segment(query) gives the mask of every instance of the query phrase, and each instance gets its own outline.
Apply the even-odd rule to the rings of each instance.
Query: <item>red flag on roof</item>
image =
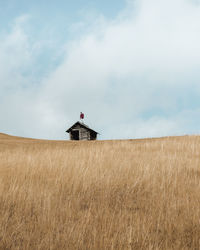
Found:
[[[80,119],[84,119],[84,113],[81,112],[80,115]]]

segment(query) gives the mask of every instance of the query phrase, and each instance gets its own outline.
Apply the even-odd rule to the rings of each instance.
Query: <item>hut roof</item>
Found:
[[[88,126],[81,122],[78,121],[74,124],[67,130],[65,131],[68,133],[75,127],[78,125],[87,129],[97,134],[99,134],[99,133],[92,129],[88,127]]]

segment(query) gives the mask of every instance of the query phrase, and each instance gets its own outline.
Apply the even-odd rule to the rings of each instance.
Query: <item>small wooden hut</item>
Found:
[[[97,132],[90,128],[82,122],[80,122],[78,121],[67,130],[65,131],[68,133],[69,133],[70,140],[96,140],[98,132]]]

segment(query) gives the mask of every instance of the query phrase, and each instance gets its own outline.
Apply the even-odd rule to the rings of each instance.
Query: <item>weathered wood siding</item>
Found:
[[[80,128],[79,133],[79,139],[82,140],[90,140],[90,135],[89,131],[84,128]]]

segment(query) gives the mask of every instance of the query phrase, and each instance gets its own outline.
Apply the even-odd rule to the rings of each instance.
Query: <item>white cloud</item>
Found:
[[[155,0],[151,1],[145,0],[139,1],[129,1],[126,8],[115,20],[109,21],[101,18],[96,20],[89,30],[78,40],[71,41],[66,47],[66,54],[62,63],[46,77],[41,82],[36,92],[32,88],[28,89],[28,93],[20,88],[20,92],[14,92],[16,102],[20,103],[21,121],[16,117],[19,134],[28,127],[26,135],[47,138],[64,138],[64,129],[78,119],[79,111],[86,112],[87,123],[101,132],[103,138],[119,138],[155,136],[195,132],[199,130],[185,120],[185,114],[189,112],[191,120],[195,120],[199,110],[198,104],[193,105],[193,97],[198,98],[199,92],[200,66],[199,62],[200,54],[199,46],[200,42],[200,6],[191,1],[181,0]],[[10,84],[11,80],[10,75],[13,67],[18,69],[32,60],[29,53],[29,43],[19,24],[11,35],[11,47],[14,51],[15,58],[22,54],[19,60],[11,62],[15,65],[8,68],[6,84]],[[20,80],[15,80],[15,86],[21,86]],[[11,120],[12,115],[4,124],[4,129]],[[5,50],[0,48],[0,54],[6,55]],[[6,110],[11,110],[5,106],[7,101],[1,105]],[[28,114],[27,105],[29,105],[28,122],[25,116]],[[13,132],[11,123],[8,127]],[[159,115],[156,113],[159,108]]]

